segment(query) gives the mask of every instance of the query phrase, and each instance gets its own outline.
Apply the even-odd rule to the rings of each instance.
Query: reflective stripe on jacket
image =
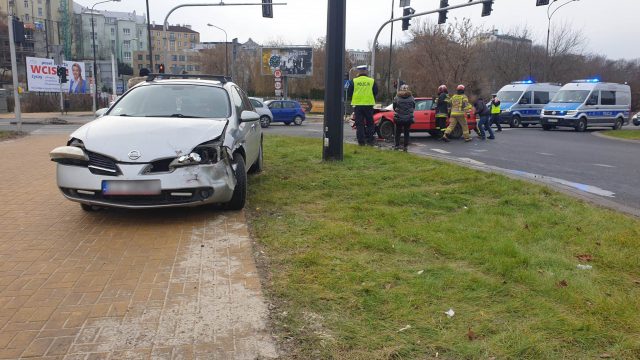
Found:
[[[353,94],[351,104],[353,106],[364,106],[368,105],[372,106],[375,105],[375,99],[373,91],[374,79],[366,76],[360,76],[353,79]]]
[[[451,104],[452,106],[451,111],[451,115],[463,115],[467,112],[472,108],[466,95],[460,94],[456,94],[451,97]]]

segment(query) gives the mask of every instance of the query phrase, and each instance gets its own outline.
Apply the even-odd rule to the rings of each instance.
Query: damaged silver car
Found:
[[[146,81],[128,91],[99,118],[73,132],[66,146],[59,147],[50,152],[51,159],[57,163],[57,185],[67,199],[81,203],[83,210],[90,211],[103,207],[148,208],[221,204],[228,209],[242,209],[245,205],[247,190],[247,172],[261,172],[263,164],[262,134],[258,116],[245,92],[226,77],[195,75],[171,79],[169,74],[150,75]]]

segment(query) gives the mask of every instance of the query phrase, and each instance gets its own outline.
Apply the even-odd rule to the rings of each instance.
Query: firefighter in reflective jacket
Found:
[[[446,127],[446,120],[450,111],[451,104],[449,95],[448,90],[446,85],[441,85],[438,89],[438,94],[436,98],[436,129],[439,130],[444,131]]]
[[[469,130],[466,118],[466,114],[470,111],[472,107],[466,95],[464,95],[465,87],[464,85],[458,85],[456,94],[451,97],[451,110],[450,123],[442,138],[444,141],[449,142],[448,136],[455,128],[459,124],[461,125],[465,142],[471,141],[472,140],[469,134]]]
[[[355,123],[357,140],[359,145],[375,145],[375,140],[374,136],[375,132],[375,126],[373,118],[373,108],[375,104],[375,96],[377,95],[378,89],[373,78],[367,76],[368,72],[368,68],[365,64],[357,67],[359,75],[349,82],[348,95],[351,99],[351,105],[354,106]]]

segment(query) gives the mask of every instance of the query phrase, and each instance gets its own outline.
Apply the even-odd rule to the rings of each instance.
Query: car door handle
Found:
[[[253,131],[257,130],[256,129],[256,124],[255,123],[251,125],[252,132]]]

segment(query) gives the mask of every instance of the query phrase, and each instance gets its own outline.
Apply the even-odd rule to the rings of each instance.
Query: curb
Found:
[[[602,135],[602,131],[596,131],[598,132],[593,132],[592,135],[595,136],[602,138],[608,139],[616,141],[631,143],[640,144],[640,140],[626,139],[619,138],[613,137],[603,134]],[[640,130],[637,131],[640,133]]]

